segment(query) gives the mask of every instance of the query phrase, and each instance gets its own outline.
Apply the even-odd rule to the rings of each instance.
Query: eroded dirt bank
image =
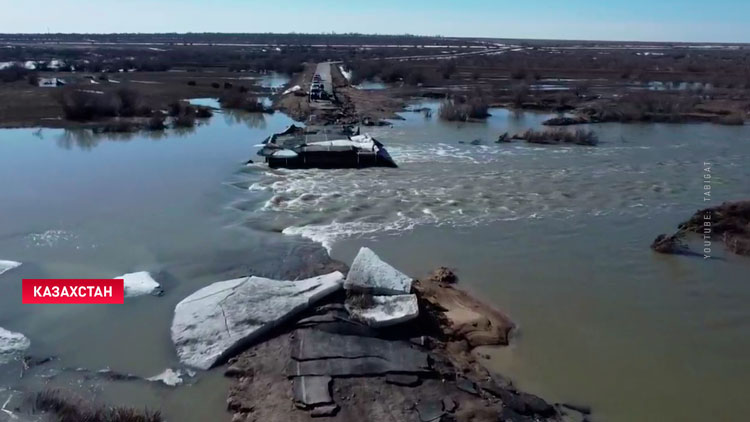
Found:
[[[332,421],[539,421],[586,420],[587,408],[548,403],[540,397],[517,390],[509,380],[484,368],[475,358],[474,348],[481,345],[505,345],[513,324],[506,316],[473,298],[455,286],[455,273],[443,269],[415,282],[413,290],[419,298],[419,318],[406,323],[384,329],[374,329],[353,319],[345,309],[345,297],[341,295],[317,307],[266,341],[231,359],[225,375],[235,378],[226,405],[234,414],[232,421],[308,421],[324,417]]]
[[[659,235],[653,243],[651,248],[658,252],[665,253],[701,255],[690,250],[684,240],[688,233],[701,235],[705,246],[710,249],[712,242],[721,240],[728,250],[739,255],[750,256],[750,200],[726,202],[714,207],[699,210],[689,219],[678,226],[678,231],[672,235]]]

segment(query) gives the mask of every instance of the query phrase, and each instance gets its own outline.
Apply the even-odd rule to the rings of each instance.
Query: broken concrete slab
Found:
[[[415,349],[409,343],[401,341],[390,341],[377,338],[341,335],[324,332],[317,330],[298,330],[291,346],[291,357],[298,361],[306,361],[337,358],[351,359],[372,357],[397,364],[405,367],[428,368],[428,355],[424,352]]]
[[[473,395],[479,395],[479,391],[477,389],[476,384],[472,381],[465,378],[460,378],[456,380],[456,386],[458,389]]]
[[[456,410],[458,406],[456,402],[450,397],[446,397],[442,400],[444,412],[445,411],[449,413],[453,413]]]
[[[324,315],[316,315],[309,317],[301,319],[296,323],[296,327],[308,327],[317,325],[323,323],[329,323],[338,322],[339,318],[333,314],[326,314]]]
[[[338,271],[325,275],[297,281],[284,281],[258,277],[247,277],[214,283],[197,291],[176,305],[171,330],[171,336],[181,362],[187,365],[201,369],[208,369],[224,361],[264,335],[326,296],[340,289],[343,281],[343,274]]]
[[[351,321],[338,321],[336,322],[329,322],[319,323],[313,326],[315,329],[321,331],[333,334],[352,336],[371,337],[378,337],[379,333],[374,329],[364,324],[358,323]]]
[[[419,308],[417,296],[413,294],[406,295],[380,296],[373,296],[371,305],[363,306],[351,303],[347,303],[347,309],[353,318],[364,322],[370,326],[377,328],[395,325],[414,319],[419,316]]]
[[[362,247],[355,258],[352,264],[346,279],[345,286],[346,290],[362,291],[374,294],[388,295],[397,294],[407,294],[411,292],[412,278],[404,274],[380,259],[373,251],[366,247]]]
[[[315,407],[310,413],[310,416],[314,418],[323,417],[330,417],[335,416],[338,412],[340,408],[337,404],[330,404],[332,405],[327,405]]]
[[[443,409],[443,405],[442,401],[436,400],[429,400],[431,401],[420,402],[416,407],[421,422],[430,422],[439,420],[445,413]]]
[[[0,327],[0,365],[7,363],[21,355],[26,350],[30,347],[30,340],[22,334],[4,329],[5,328]]]
[[[123,279],[124,283],[124,287],[125,297],[134,297],[146,295],[152,295],[159,296],[163,294],[163,291],[160,284],[154,280],[149,272],[141,271],[140,272],[128,273],[114,278],[117,279]]]
[[[386,383],[400,386],[413,387],[419,385],[421,381],[419,377],[415,375],[403,374],[386,374]]]
[[[7,260],[0,260],[0,275],[1,275],[7,271],[9,271],[12,269],[19,267],[22,264],[19,262]]]
[[[427,365],[417,365],[413,362],[405,360],[395,361],[387,361],[377,357],[364,357],[362,358],[336,358],[302,361],[296,361],[292,360],[287,367],[285,372],[288,377],[320,375],[328,375],[334,377],[376,376],[383,375],[390,373],[403,373],[426,374],[432,372]]]
[[[328,376],[301,376],[293,379],[293,395],[295,403],[298,407],[307,408],[330,404],[333,403],[330,390],[332,378]]]

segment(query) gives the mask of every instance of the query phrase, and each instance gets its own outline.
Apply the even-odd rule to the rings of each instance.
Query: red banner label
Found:
[[[124,304],[124,280],[120,279],[22,279],[22,304]]]

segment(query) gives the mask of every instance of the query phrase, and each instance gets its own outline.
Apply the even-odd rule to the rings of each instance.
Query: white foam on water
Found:
[[[336,241],[352,237],[361,237],[374,234],[393,232],[401,232],[410,230],[415,227],[416,222],[404,218],[388,223],[371,223],[358,221],[354,222],[334,222],[327,224],[299,226],[289,226],[281,232],[286,235],[299,236],[309,239],[320,244],[330,253]]]
[[[147,378],[148,381],[156,382],[160,382],[166,385],[171,387],[175,387],[183,383],[183,377],[188,374],[181,370],[174,370],[169,368],[161,373],[152,377]]]
[[[0,365],[10,362],[20,354],[30,347],[30,340],[20,333],[10,331],[0,327]]]
[[[284,234],[301,236],[319,243],[329,250],[339,240],[354,237],[371,237],[401,233],[419,226],[452,227],[467,227],[498,222],[551,217],[565,219],[584,214],[595,216],[622,209],[648,211],[650,201],[671,192],[672,186],[660,183],[655,190],[653,180],[647,177],[647,166],[618,161],[607,157],[614,155],[631,154],[651,146],[610,144],[596,148],[573,146],[542,146],[518,142],[511,144],[496,144],[485,139],[481,145],[455,142],[396,142],[388,146],[390,153],[400,165],[399,169],[374,168],[355,170],[346,169],[320,170],[258,169],[247,189],[261,196],[261,208],[249,211],[242,223],[264,230],[281,230]],[[382,137],[408,139],[409,134],[402,129],[383,129]],[[669,163],[664,168],[680,167],[691,163]],[[624,181],[622,174],[632,176]]]
[[[76,234],[64,230],[53,229],[40,233],[31,233],[25,237],[32,246],[43,247],[52,247],[58,245],[59,243],[73,240],[77,238]]]

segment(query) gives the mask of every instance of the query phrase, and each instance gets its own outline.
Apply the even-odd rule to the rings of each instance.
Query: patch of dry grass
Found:
[[[94,406],[85,402],[64,397],[59,391],[53,390],[46,390],[36,394],[34,402],[34,410],[47,412],[55,416],[57,422],[163,422],[160,412],[153,412],[146,409],[142,410],[123,407],[110,407]]]

